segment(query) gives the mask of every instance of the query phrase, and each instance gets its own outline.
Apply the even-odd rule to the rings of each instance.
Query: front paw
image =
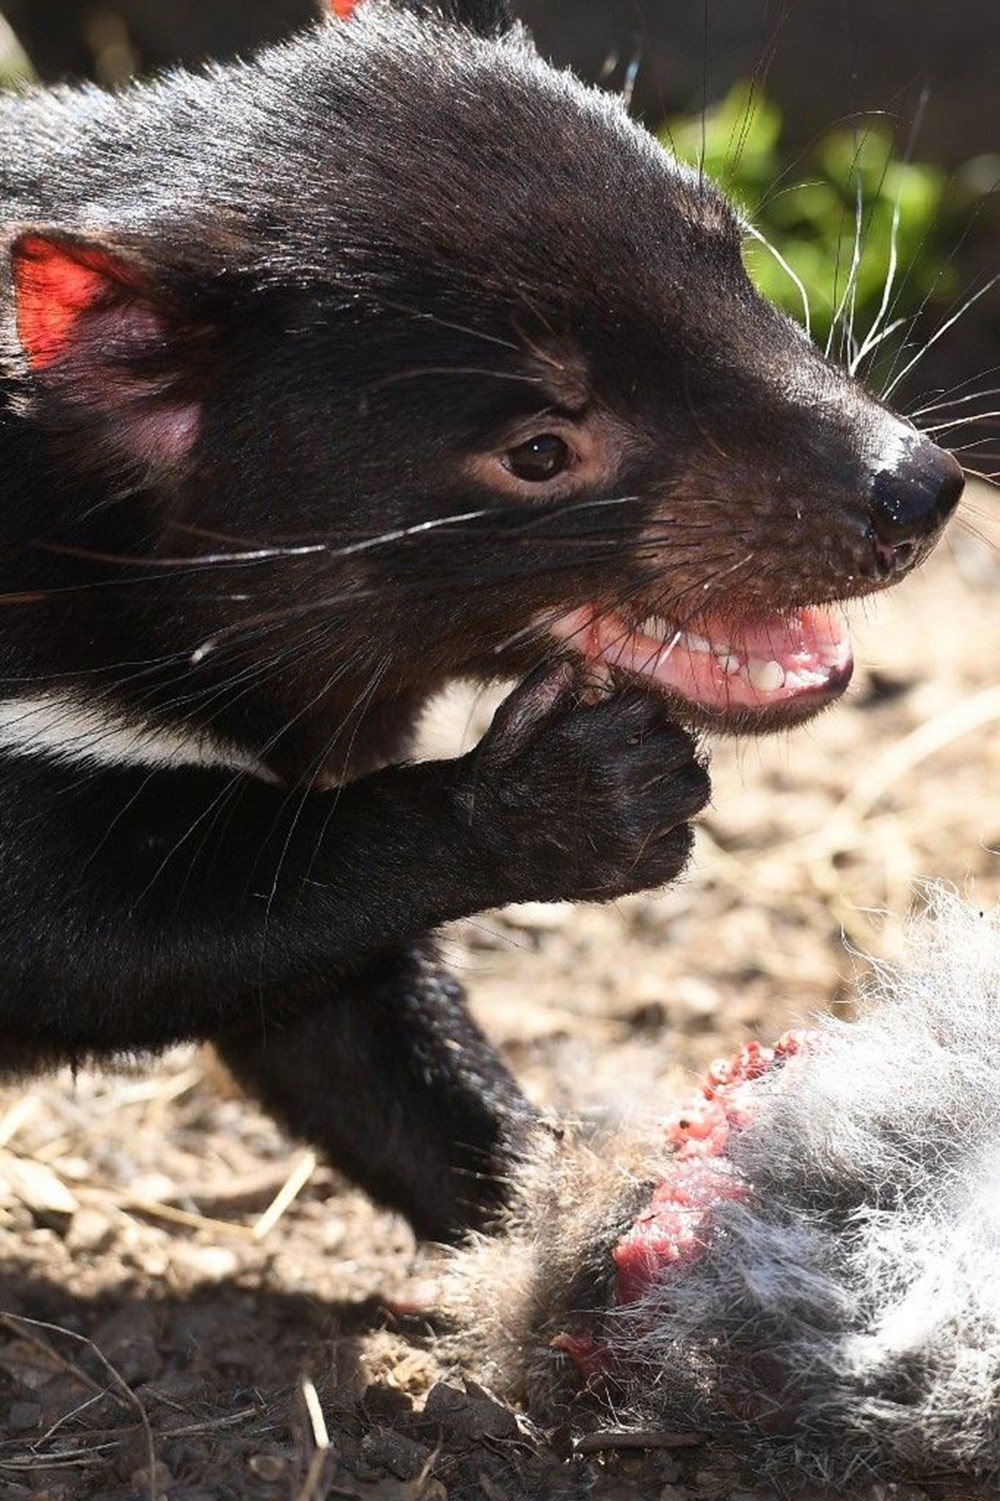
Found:
[[[708,802],[711,782],[693,736],[670,719],[658,699],[631,688],[589,703],[571,664],[562,663],[527,680],[502,705],[487,736],[469,758],[463,802],[468,822],[495,863],[508,891],[505,900],[604,900],[658,886],[676,877],[687,863],[693,837],[689,822]]]

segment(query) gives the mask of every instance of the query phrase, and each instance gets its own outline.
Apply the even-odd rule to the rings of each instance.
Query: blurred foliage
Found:
[[[835,323],[841,331],[853,325],[856,346],[877,322],[880,329],[912,316],[923,303],[946,303],[956,288],[948,254],[954,243],[954,222],[944,203],[948,176],[933,164],[905,160],[897,152],[893,133],[885,122],[864,120],[853,127],[830,130],[806,153],[791,161],[782,148],[783,120],[778,106],[746,82],[736,85],[721,103],[696,116],[671,119],[661,130],[661,140],[681,159],[706,170],[739,206],[776,254],[750,236],[744,253],[751,276],[763,293],[802,322],[803,294],[777,256],[797,275],[808,298],[813,337],[825,344]],[[832,347],[851,357],[846,334],[833,333]],[[895,255],[895,269],[885,308],[882,304]]]
[[[0,88],[10,88],[34,78],[34,72],[30,62],[8,22],[0,15]]]

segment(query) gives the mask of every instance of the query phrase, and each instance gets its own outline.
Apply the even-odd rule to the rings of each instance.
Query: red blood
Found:
[[[730,1058],[716,1060],[707,1071],[704,1088],[708,1094],[759,1078],[768,1072],[774,1061],[774,1051],[753,1040],[746,1043],[732,1054]]]
[[[680,1270],[696,1262],[712,1243],[712,1209],[722,1201],[744,1198],[750,1189],[725,1159],[732,1132],[746,1125],[753,1115],[757,1082],[809,1044],[809,1032],[787,1032],[772,1049],[750,1040],[728,1058],[715,1060],[707,1071],[700,1091],[667,1122],[666,1139],[674,1154],[671,1163],[648,1204],[612,1252],[617,1271],[616,1293],[619,1304],[635,1302],[662,1276],[665,1268]]]
[[[585,1381],[589,1382],[597,1380],[609,1372],[614,1363],[611,1352],[607,1346],[599,1344],[593,1337],[585,1333],[576,1335],[568,1334],[559,1334],[551,1340],[550,1347],[568,1355]]]
[[[806,1029],[799,1028],[786,1031],[774,1045],[775,1058],[781,1061],[794,1056],[807,1049],[815,1039],[816,1034]]]
[[[618,1243],[612,1254],[617,1270],[616,1294],[621,1305],[637,1301],[652,1284],[661,1280],[664,1267],[680,1270],[698,1260],[712,1241],[711,1211],[719,1202],[744,1198],[748,1187],[727,1165],[704,1161],[678,1162],[655,1188],[649,1204]]]
[[[679,1155],[686,1158],[695,1157],[718,1156],[724,1151],[728,1141],[729,1125],[724,1107],[718,1100],[693,1098],[667,1125],[667,1140]]]
[[[65,354],[71,345],[78,320],[111,291],[129,283],[124,267],[107,253],[92,247],[70,246],[29,234],[19,241],[11,255],[16,297],[16,317],[19,339],[32,369],[44,369]]]
[[[727,1149],[730,1132],[747,1124],[753,1113],[755,1098],[754,1084],[774,1068],[779,1067],[809,1044],[810,1032],[801,1029],[786,1032],[771,1049],[753,1040],[743,1045],[727,1058],[717,1059],[709,1066],[699,1092],[667,1122],[666,1139],[681,1159],[700,1158],[723,1155]]]
[[[745,1199],[752,1189],[726,1157],[732,1132],[746,1125],[754,1113],[758,1082],[811,1044],[812,1033],[798,1030],[786,1032],[771,1049],[753,1040],[710,1066],[699,1090],[666,1124],[666,1138],[672,1153],[662,1179],[655,1187],[647,1205],[611,1251],[616,1271],[614,1302],[619,1306],[637,1303],[653,1286],[663,1285],[670,1273],[682,1274],[710,1250],[715,1233],[714,1212],[720,1204]],[[603,1343],[585,1334],[559,1334],[551,1346],[568,1354],[587,1383],[609,1375],[618,1359]]]

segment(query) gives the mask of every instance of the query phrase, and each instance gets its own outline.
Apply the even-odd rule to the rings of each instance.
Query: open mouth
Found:
[[[596,668],[612,669],[637,676],[715,722],[730,717],[743,724],[759,715],[762,722],[786,723],[811,714],[844,691],[851,677],[853,661],[846,625],[834,609],[815,607],[739,624],[709,614],[698,619],[696,628],[682,628],[656,615],[633,624],[614,612],[601,613],[595,604],[572,611],[551,624],[550,629]]]

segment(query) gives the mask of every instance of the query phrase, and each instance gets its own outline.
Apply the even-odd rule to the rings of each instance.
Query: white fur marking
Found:
[[[54,693],[0,700],[0,750],[19,755],[48,757],[62,763],[159,769],[183,767],[213,768],[246,773],[271,783],[277,779],[260,761],[240,748],[201,731],[166,728],[141,719],[129,719],[113,706],[96,700],[88,705],[68,695]]]

